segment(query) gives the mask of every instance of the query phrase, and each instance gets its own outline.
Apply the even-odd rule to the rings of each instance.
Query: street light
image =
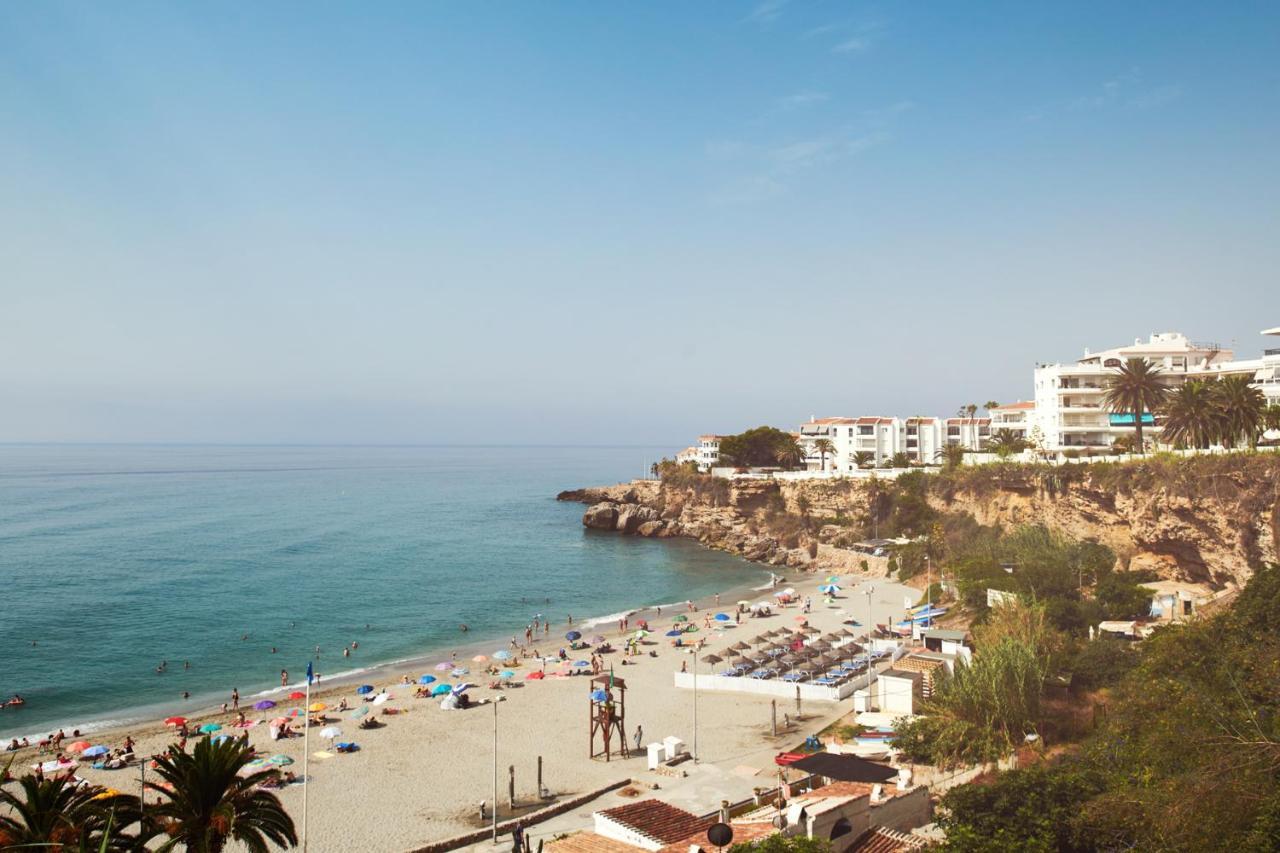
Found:
[[[697,692],[697,668],[698,658],[696,649],[693,655],[693,759],[696,764],[699,760],[698,743],[698,715]]]
[[[871,633],[874,623],[872,613],[872,596],[874,592],[874,586],[867,583],[866,592],[868,603],[868,625],[866,650],[867,654],[867,703],[866,710],[870,712],[872,703],[872,693],[871,689],[872,681],[872,668]]]
[[[492,841],[496,844],[498,836],[498,709],[498,703],[506,701],[506,697],[502,694],[493,698],[494,716],[493,751],[493,790],[492,813]]]

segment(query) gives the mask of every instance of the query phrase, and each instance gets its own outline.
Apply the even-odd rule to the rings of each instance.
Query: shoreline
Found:
[[[188,701],[196,707],[186,709],[179,706],[180,700],[91,713],[77,723],[56,723],[29,731],[7,730],[0,738],[0,756],[8,757],[39,753],[36,745],[41,738],[62,729],[72,741],[74,730],[87,740],[91,734],[103,740],[119,739],[154,729],[164,729],[156,722],[177,713],[196,723],[234,715],[230,709],[224,713],[218,696],[230,697],[229,689],[220,695],[210,692],[193,694]],[[316,667],[320,680],[312,685],[312,698],[322,698],[357,683],[394,678],[428,669],[442,661],[444,655],[456,654],[460,664],[469,664],[473,655],[490,653],[499,648],[507,648],[511,637],[474,638],[449,646],[442,645],[407,657],[346,668],[331,676]],[[617,612],[575,620],[571,629],[566,622],[553,623],[552,633],[533,637],[533,647],[547,646],[558,650],[568,630],[598,628],[597,633],[613,638],[617,635],[616,624],[621,618],[681,607],[691,600],[701,613],[708,604],[714,604],[716,592],[702,597],[675,602],[639,605]],[[240,710],[252,710],[252,703],[265,699],[274,700],[296,690],[306,690],[306,678],[286,684],[242,692]],[[745,582],[717,593],[722,596],[749,598],[770,586],[749,585]],[[5,752],[4,748],[14,737],[20,742],[26,736],[32,746]],[[746,560],[745,568],[770,574],[770,567]]]

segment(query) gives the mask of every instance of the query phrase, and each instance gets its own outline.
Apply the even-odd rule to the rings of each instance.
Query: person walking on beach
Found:
[[[720,594],[716,593],[714,597],[716,607],[718,608],[720,604]]]
[[[643,730],[641,725],[637,725],[636,728],[634,737],[635,749],[639,752],[643,738]]]
[[[240,697],[237,689],[233,688],[231,695],[231,706],[233,710],[237,710],[239,705]]]

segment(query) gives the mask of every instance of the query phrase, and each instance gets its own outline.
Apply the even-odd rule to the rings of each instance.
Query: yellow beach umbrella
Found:
[[[308,706],[308,711],[313,712],[318,712],[323,711],[327,709],[327,704],[320,702],[315,702]]]

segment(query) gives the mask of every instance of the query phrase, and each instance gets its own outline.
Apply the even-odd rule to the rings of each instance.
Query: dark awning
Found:
[[[854,756],[823,752],[811,755],[789,764],[789,767],[840,781],[871,783],[882,783],[896,778],[899,774],[895,769]]]

